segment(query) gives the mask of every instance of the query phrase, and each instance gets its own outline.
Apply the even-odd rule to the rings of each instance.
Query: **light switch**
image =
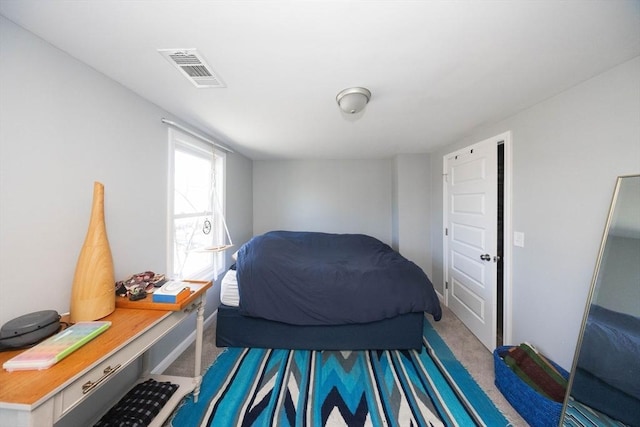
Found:
[[[525,237],[523,232],[514,232],[513,239],[513,244],[516,246],[520,247],[524,247],[524,237]]]

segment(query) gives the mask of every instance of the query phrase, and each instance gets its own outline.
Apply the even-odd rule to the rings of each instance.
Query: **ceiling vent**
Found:
[[[158,52],[162,55],[172,64],[192,83],[199,88],[211,87],[222,88],[226,86],[215,74],[196,49],[158,49]]]

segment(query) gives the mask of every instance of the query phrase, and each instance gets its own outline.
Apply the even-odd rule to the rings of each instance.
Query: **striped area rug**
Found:
[[[229,348],[219,356],[204,377],[199,401],[194,403],[192,397],[188,397],[174,416],[171,425],[176,427],[223,426],[489,426],[507,426],[507,421],[455,357],[426,319],[422,351],[302,351]]]
[[[606,415],[595,410],[571,398],[570,398],[567,403],[566,411],[563,422],[563,426],[568,427],[626,427],[626,424],[611,418]]]

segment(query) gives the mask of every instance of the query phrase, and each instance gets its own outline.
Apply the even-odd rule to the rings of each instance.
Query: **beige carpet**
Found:
[[[443,316],[440,322],[431,322],[438,333],[444,340],[456,357],[470,373],[480,386],[511,423],[514,427],[524,427],[529,426],[509,403],[495,386],[494,379],[493,355],[466,327],[448,308],[443,306]]]
[[[480,342],[447,307],[443,307],[443,316],[441,321],[432,323],[436,330],[445,341],[459,361],[464,365],[481,387],[515,427],[524,427],[528,425],[511,406],[494,384],[494,373],[492,353],[483,346]],[[191,345],[164,373],[169,375],[192,376],[194,368],[195,346]],[[204,332],[204,338],[202,364],[206,369],[223,349],[215,346],[215,321]]]

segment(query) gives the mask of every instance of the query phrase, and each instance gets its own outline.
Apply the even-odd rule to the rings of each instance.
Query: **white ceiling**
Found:
[[[380,158],[402,153],[424,153],[463,137],[477,126],[505,118],[640,54],[640,0],[384,1],[234,1],[0,0],[1,14],[180,118],[254,159],[287,158]],[[197,48],[227,87],[199,89],[190,83],[156,51],[163,48]],[[339,111],[334,97],[342,89],[360,85],[372,90],[372,100],[363,112],[351,117]]]

